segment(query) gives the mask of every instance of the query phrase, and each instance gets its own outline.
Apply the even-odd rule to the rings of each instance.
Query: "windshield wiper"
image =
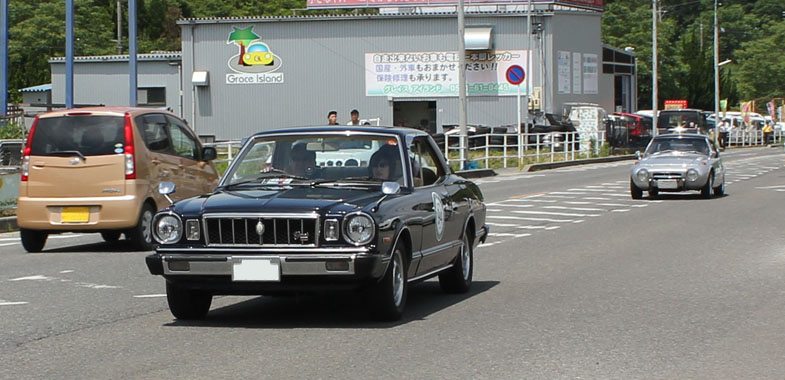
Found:
[[[383,181],[380,179],[368,176],[356,176],[352,177],[347,177],[343,178],[326,180],[322,180],[311,182],[310,186],[316,186],[330,184],[340,184],[346,182],[352,182],[356,184],[358,182],[363,182],[377,184],[379,184]]]
[[[282,178],[303,180],[307,180],[307,178],[287,173],[279,169],[270,169],[264,173],[255,177],[254,178],[230,184],[223,186],[225,188],[254,183],[258,182],[265,179],[272,178]],[[293,184],[265,183],[259,183],[259,185],[266,186],[282,186],[286,185],[288,186]]]
[[[80,157],[83,161],[86,161],[86,158],[80,151],[76,150],[61,150],[63,151],[58,151],[50,152],[49,154],[53,155],[64,156],[76,156]]]

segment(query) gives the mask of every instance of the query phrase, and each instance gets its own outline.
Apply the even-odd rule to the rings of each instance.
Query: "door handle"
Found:
[[[155,158],[150,161],[155,165],[159,165],[160,164],[160,160]]]

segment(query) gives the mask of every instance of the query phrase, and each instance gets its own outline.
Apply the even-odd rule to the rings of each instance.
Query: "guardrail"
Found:
[[[487,134],[467,136],[467,142],[469,154],[465,162],[482,162],[485,168],[491,168],[491,161],[501,161],[501,167],[505,168],[518,165],[519,158],[525,162],[537,163],[561,161],[570,161],[598,156],[605,139],[605,131],[601,131],[587,134],[576,132],[527,133],[522,134],[521,145],[522,155],[518,155],[518,134]],[[449,163],[461,162],[459,147],[460,136],[446,134],[443,146],[445,157]]]

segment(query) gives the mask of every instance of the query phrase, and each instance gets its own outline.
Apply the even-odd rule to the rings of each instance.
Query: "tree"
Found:
[[[741,49],[735,53],[738,60],[738,68],[736,72],[736,82],[740,94],[743,99],[749,99],[765,97],[782,97],[785,92],[785,62],[782,58],[785,54],[785,22],[778,22],[765,29],[765,37],[755,40],[742,43]]]

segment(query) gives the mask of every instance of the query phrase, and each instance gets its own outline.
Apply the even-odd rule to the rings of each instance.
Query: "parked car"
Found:
[[[659,111],[658,122],[658,134],[679,133],[708,134],[708,129],[705,116],[702,110],[692,109],[674,109],[672,110],[665,110]]]
[[[114,107],[97,107],[64,110],[38,115],[31,128],[22,154],[22,172],[19,190],[17,217],[23,246],[29,253],[42,251],[49,234],[68,232],[100,232],[105,241],[117,241],[123,233],[140,250],[152,250],[151,221],[156,211],[169,203],[157,191],[158,184],[164,181],[176,183],[179,190],[177,196],[184,198],[210,191],[218,184],[219,174],[210,162],[217,155],[214,148],[203,148],[185,121],[166,111],[146,108]]]
[[[613,122],[609,124],[609,128],[606,130],[607,138],[611,146],[624,147],[646,146],[651,139],[652,125],[652,117],[640,114],[624,113],[615,113],[611,115]]]
[[[213,296],[247,294],[278,295],[345,290],[366,291],[374,316],[390,320],[400,318],[404,310],[409,285],[438,275],[441,287],[448,292],[467,292],[471,286],[474,264],[473,249],[487,237],[486,210],[482,193],[477,185],[452,173],[439,150],[427,133],[415,129],[341,126],[291,129],[257,133],[247,141],[213,193],[182,200],[159,212],[153,219],[155,239],[161,244],[145,259],[149,272],[166,278],[167,298],[171,312],[177,319],[198,319],[207,315]],[[318,166],[321,155],[338,153],[348,141],[378,147],[366,166]],[[271,167],[259,166],[270,156]],[[167,194],[174,186],[162,189]]]
[[[533,146],[539,145],[541,148],[553,146],[556,149],[564,149],[564,145],[572,144],[572,150],[579,150],[580,146],[580,138],[574,125],[569,119],[560,115],[548,113],[538,113],[533,115],[532,122],[534,123],[529,127],[528,145]]]
[[[720,157],[719,149],[708,136],[695,134],[669,134],[655,137],[650,143],[645,151],[632,166],[630,177],[630,191],[632,199],[641,199],[643,191],[648,191],[650,197],[657,196],[659,192],[675,192],[695,190],[699,190],[704,198],[710,198],[713,194],[721,197],[725,192],[725,168]]]

